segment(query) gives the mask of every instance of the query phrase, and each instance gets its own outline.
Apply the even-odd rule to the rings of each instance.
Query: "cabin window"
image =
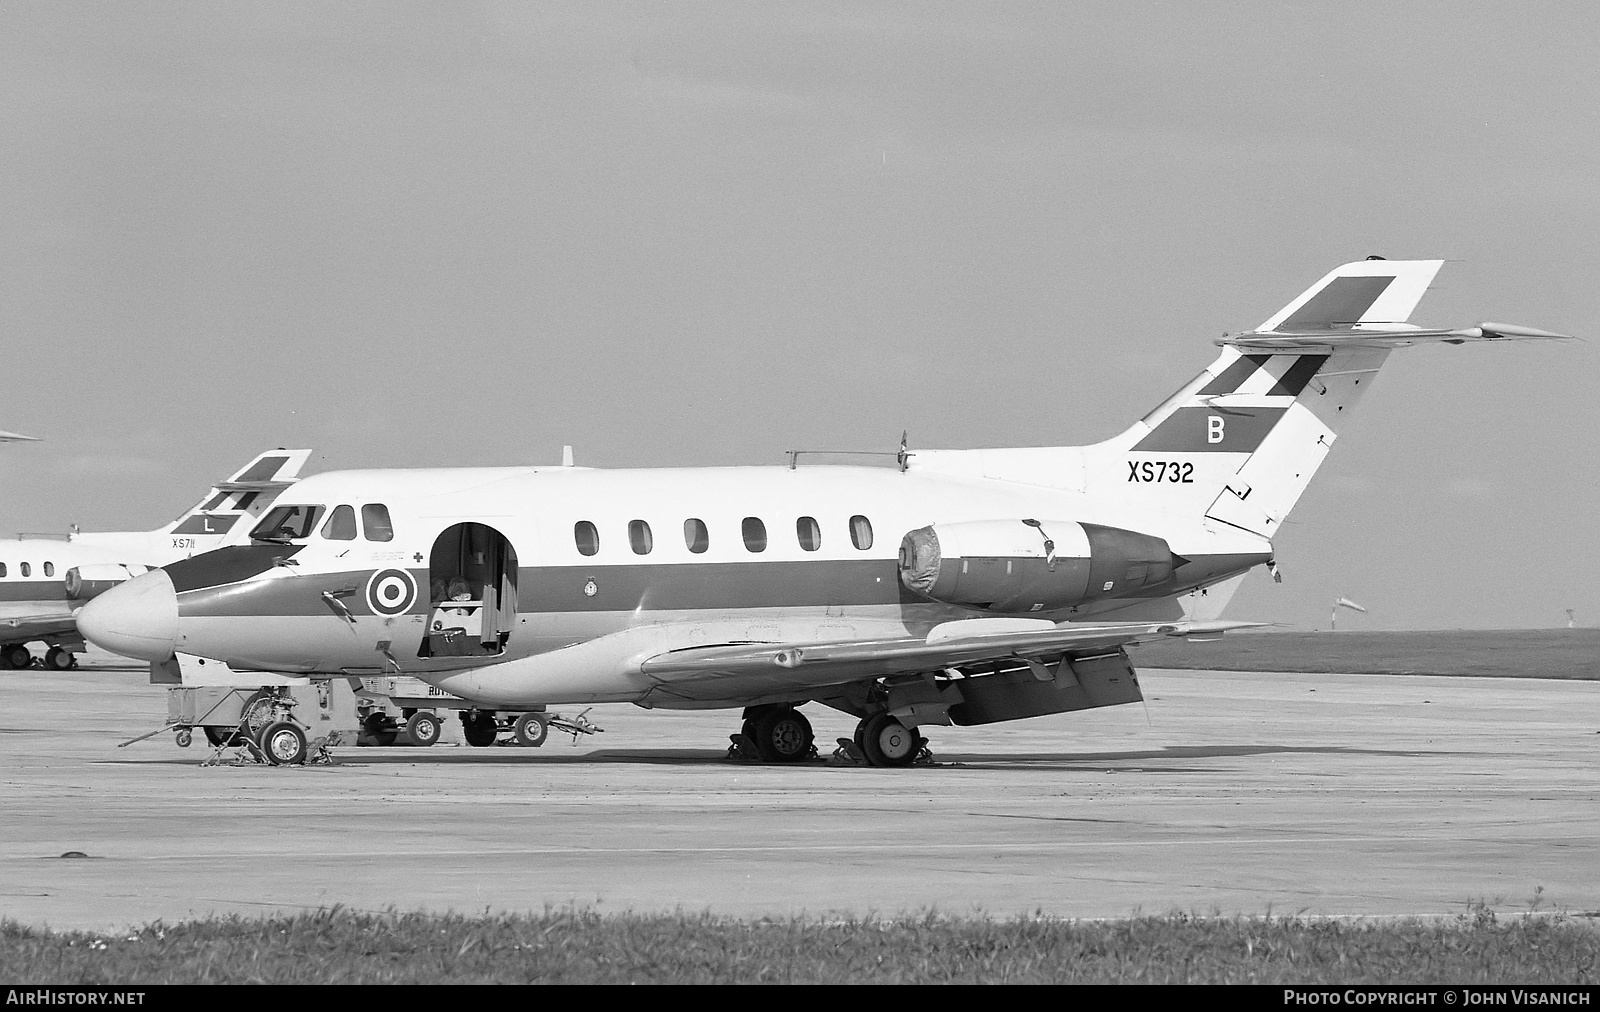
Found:
[[[387,542],[392,540],[395,535],[387,506],[382,504],[367,504],[362,507],[362,522],[366,540],[376,542]]]
[[[25,578],[31,576],[31,568],[29,563],[25,562],[21,562],[19,565],[19,571],[21,576]]]
[[[267,513],[264,519],[250,533],[252,540],[276,541],[280,542],[307,538],[315,528],[317,520],[325,508],[319,505],[277,506]]]
[[[598,553],[599,547],[599,538],[597,528],[591,521],[580,521],[575,524],[574,531],[575,544],[579,553],[585,556],[592,556]]]
[[[800,546],[804,551],[813,552],[819,550],[821,543],[821,535],[820,526],[815,518],[809,517],[799,517],[796,523],[797,538]]]
[[[767,532],[763,521],[755,517],[746,517],[742,523],[742,534],[744,543],[747,550],[753,553],[763,552],[767,546]]]
[[[709,538],[707,526],[701,519],[691,518],[684,522],[683,528],[684,538],[686,546],[691,553],[700,554],[707,551],[709,544]]]
[[[53,577],[55,568],[53,562],[47,561],[43,564],[43,572],[46,577]]]
[[[346,541],[355,540],[357,536],[356,520],[353,508],[347,505],[340,505],[330,512],[327,522],[321,527],[321,534],[324,539]]]
[[[850,518],[850,530],[852,543],[856,549],[864,551],[870,549],[873,543],[873,533],[871,524],[869,519],[861,515],[856,515]]]
[[[0,561],[0,578],[5,578],[7,575],[7,571],[6,564]]]
[[[628,526],[630,543],[633,552],[638,555],[645,555],[651,553],[653,546],[653,538],[651,530],[647,522],[637,519],[630,522]]]

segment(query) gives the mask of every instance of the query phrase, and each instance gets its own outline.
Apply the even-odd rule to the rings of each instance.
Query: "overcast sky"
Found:
[[[310,472],[351,467],[558,462],[563,442],[591,466],[781,463],[790,447],[892,449],[905,429],[914,448],[1082,443],[1117,433],[1214,358],[1213,337],[1256,325],[1337,264],[1369,255],[1450,259],[1412,320],[1450,326],[1490,319],[1600,336],[1600,16],[1590,4],[828,4],[287,4],[5,3],[0,16],[0,426],[47,440],[0,446],[0,531],[155,528],[262,448],[315,446]],[[1402,350],[1391,362],[1276,542],[1285,583],[1252,575],[1229,616],[1323,627],[1341,594],[1370,608],[1345,628],[1486,628],[1600,624],[1600,434],[1595,343]]]

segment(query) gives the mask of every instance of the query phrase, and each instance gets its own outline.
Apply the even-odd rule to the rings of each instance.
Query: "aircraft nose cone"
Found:
[[[178,631],[179,609],[174,585],[166,572],[155,570],[111,588],[87,603],[77,614],[78,631],[89,641],[99,647],[121,655],[154,662],[164,661],[174,655]]]

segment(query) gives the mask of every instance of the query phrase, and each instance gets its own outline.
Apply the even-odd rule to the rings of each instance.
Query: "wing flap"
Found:
[[[639,662],[641,673],[667,687],[688,688],[688,683],[723,680],[754,681],[777,688],[814,688],[867,678],[930,671],[1010,658],[1026,659],[1058,654],[1103,652],[1146,638],[1208,634],[1257,625],[1244,622],[1121,622],[1063,624],[1047,629],[982,633],[967,637],[952,636],[801,643],[747,643],[697,646],[663,652]]]

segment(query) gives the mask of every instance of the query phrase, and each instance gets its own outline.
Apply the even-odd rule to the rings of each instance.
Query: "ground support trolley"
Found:
[[[441,738],[446,711],[457,711],[467,745],[486,748],[499,742],[535,748],[544,744],[551,728],[572,734],[575,743],[579,735],[602,732],[587,719],[587,710],[573,718],[551,713],[543,707],[511,711],[484,709],[477,703],[452,695],[422,680],[407,676],[361,677],[361,688],[355,695],[364,744],[391,745],[402,737],[413,745],[431,746]]]
[[[246,759],[276,765],[291,765],[306,762],[310,756],[325,755],[326,747],[356,741],[355,692],[345,678],[257,686],[243,685],[188,685],[168,688],[168,725],[158,730],[123,743],[128,744],[171,730],[180,748],[192,744],[194,730],[199,729],[215,751],[210,761],[218,761],[227,749],[241,749]]]

